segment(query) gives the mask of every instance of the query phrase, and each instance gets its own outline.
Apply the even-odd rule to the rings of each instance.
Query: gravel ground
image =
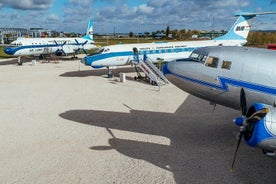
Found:
[[[18,66],[13,61],[1,61],[0,66],[0,134],[1,138],[0,161],[0,183],[88,183],[203,183],[267,183],[276,183],[276,164],[275,160],[265,157],[260,150],[248,147],[245,143],[241,143],[234,172],[229,172],[237,141],[234,136],[238,129],[231,120],[241,113],[218,105],[212,115],[212,106],[207,102],[188,95],[171,84],[163,86],[159,91],[158,87],[149,85],[144,82],[132,80],[134,68],[125,67],[114,71],[126,73],[126,82],[122,84],[117,76],[111,79],[105,77],[106,70],[94,70],[75,61],[60,61],[45,63],[37,63],[34,67],[31,62],[24,62],[23,66]]]

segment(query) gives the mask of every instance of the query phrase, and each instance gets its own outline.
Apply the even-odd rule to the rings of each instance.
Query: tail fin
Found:
[[[246,13],[242,12],[235,15],[236,16],[240,16],[231,28],[225,35],[216,38],[213,40],[240,40],[244,41],[245,44],[251,27],[252,20],[255,16],[259,15],[270,14],[276,14],[276,12],[270,12],[252,13]]]
[[[88,24],[88,25],[87,29],[86,34],[83,38],[90,40],[93,40],[93,23],[91,19]]]

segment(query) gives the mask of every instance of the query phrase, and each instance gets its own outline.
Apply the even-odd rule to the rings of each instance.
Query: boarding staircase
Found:
[[[133,57],[133,63],[137,65],[146,75],[149,79],[151,84],[155,84],[159,86],[164,85],[169,83],[169,81],[167,79],[159,69],[155,66],[150,58],[145,55],[142,56],[144,57],[139,56],[138,54],[134,54]]]

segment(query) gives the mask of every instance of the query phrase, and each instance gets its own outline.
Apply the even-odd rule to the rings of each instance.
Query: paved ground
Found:
[[[188,95],[172,85],[163,86],[159,92],[157,87],[151,86],[143,82],[132,81],[133,70],[128,68],[117,69],[116,73],[122,71],[127,73],[127,79],[125,83],[119,82],[117,77],[111,79],[105,78],[106,70],[93,70],[87,66],[81,65],[76,61],[68,61],[53,63],[37,63],[34,67],[29,61],[18,67],[13,61],[5,62],[0,63],[0,92],[1,96],[0,105],[0,146],[0,183],[126,183],[253,183],[276,183],[276,164],[275,160],[263,156],[260,150],[251,148],[242,143],[239,151],[234,173],[229,171],[237,141],[232,134],[239,129],[232,123],[232,119],[241,113],[218,105],[212,116],[212,108],[207,102]]]

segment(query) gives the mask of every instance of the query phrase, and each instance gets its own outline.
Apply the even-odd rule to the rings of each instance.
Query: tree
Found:
[[[152,38],[156,38],[156,33],[154,32],[152,32]]]
[[[168,25],[166,31],[166,38],[168,38],[170,33],[170,29]]]
[[[131,37],[132,38],[134,34],[133,32],[129,32],[129,37]]]
[[[150,35],[150,33],[148,32],[146,32],[144,33],[145,37],[149,37]]]
[[[173,39],[174,38],[179,38],[179,34],[178,36],[179,31],[176,29],[171,31]]]

